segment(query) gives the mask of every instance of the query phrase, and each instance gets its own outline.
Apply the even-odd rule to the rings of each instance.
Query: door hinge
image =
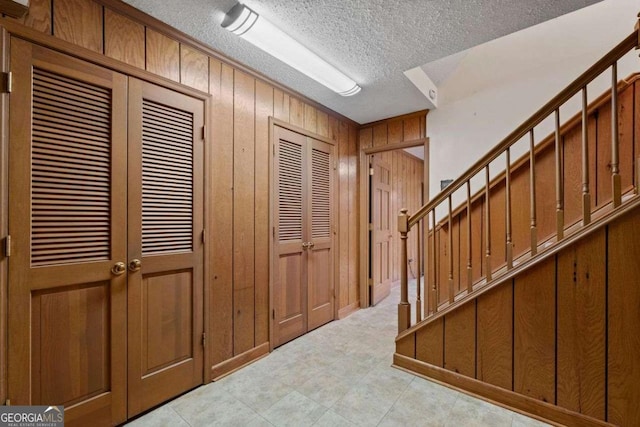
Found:
[[[206,241],[206,230],[203,229],[201,235],[201,239],[202,243],[205,243]]]
[[[206,140],[206,126],[202,126],[202,139],[203,141]]]
[[[275,316],[275,309],[272,309],[272,319],[276,320],[274,319],[276,318]]]
[[[206,347],[206,335],[204,332],[202,335],[202,346],[203,348]]]
[[[373,224],[371,223],[368,224],[368,229],[369,231],[373,231],[374,227],[373,229]]]
[[[374,175],[374,168],[370,166],[369,171],[369,175],[372,176]]]
[[[11,93],[12,91],[12,72],[4,72],[6,73],[2,73],[2,75],[0,83],[0,92],[5,93]]]
[[[11,402],[10,399],[6,399],[5,404],[5,406],[11,406]]]
[[[337,170],[338,163],[336,162],[338,161],[334,161],[333,169],[336,170]]]
[[[7,235],[5,239],[5,255],[6,257],[10,257],[11,255],[11,236],[9,235]]]
[[[274,157],[276,153],[276,148],[275,144],[273,145],[272,146],[272,153]]]
[[[272,237],[275,238],[275,234],[276,236],[275,231],[276,229],[274,225],[272,228]]]
[[[373,280],[374,279],[370,278],[368,280],[368,286],[372,287],[373,285]]]

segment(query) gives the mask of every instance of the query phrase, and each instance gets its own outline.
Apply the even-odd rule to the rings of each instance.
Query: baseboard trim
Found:
[[[211,369],[211,373],[212,381],[216,381],[242,368],[247,365],[252,363],[269,354],[269,341],[232,358],[213,366]]]
[[[471,378],[459,374],[400,354],[395,352],[393,366],[395,367],[464,393],[548,423],[552,423],[556,425],[577,426],[612,426],[614,425],[569,410],[561,407],[526,396]]]
[[[341,320],[347,317],[360,309],[360,303],[361,302],[357,301],[356,302],[349,305],[338,310],[338,319]]]

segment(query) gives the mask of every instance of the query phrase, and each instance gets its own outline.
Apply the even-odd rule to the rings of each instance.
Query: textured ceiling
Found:
[[[177,2],[160,2],[156,0],[124,0],[129,4],[204,42],[217,50],[320,103],[360,123],[365,123],[426,108],[428,101],[404,75],[404,71],[592,4],[601,0],[279,0],[244,0],[243,2],[358,82],[363,90],[353,97],[342,97],[220,27],[225,12],[235,4],[236,0],[184,0]]]

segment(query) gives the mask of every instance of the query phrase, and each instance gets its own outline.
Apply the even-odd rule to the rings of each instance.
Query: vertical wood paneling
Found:
[[[554,192],[550,190],[546,191],[540,189],[555,189],[555,170],[554,149],[552,146],[537,154],[535,167],[536,171],[537,207],[537,225],[538,241],[542,241],[550,237],[555,234],[556,226],[556,204]]]
[[[476,363],[476,302],[473,300],[445,316],[444,321],[444,368],[475,379]]]
[[[310,105],[305,103],[304,106],[304,128],[309,131],[313,133],[317,133],[317,122],[316,109]]]
[[[373,127],[372,131],[373,137],[373,147],[377,147],[387,145],[387,123],[383,123]]]
[[[490,202],[491,244],[491,265],[494,271],[506,264],[506,234],[505,211],[506,206],[505,195],[505,184],[502,180],[500,183],[492,188],[490,194]]]
[[[145,29],[143,25],[105,7],[105,13],[104,17],[105,21],[105,55],[133,66],[143,69],[145,68]]]
[[[273,116],[273,87],[256,80],[255,125],[255,212],[255,330],[255,346],[262,344],[269,340],[269,319],[268,315],[269,307],[269,278],[267,273],[269,269],[269,192],[269,159],[271,159],[271,150],[269,144],[269,116]]]
[[[605,230],[603,229],[558,255],[557,277],[558,309],[557,342],[557,405],[599,419],[605,418],[605,396],[606,310],[606,255]]]
[[[513,349],[513,290],[512,281],[511,281],[477,298],[477,379],[508,390],[512,390],[512,383],[513,367],[512,363]]]
[[[53,34],[57,37],[61,39],[103,54],[103,7],[99,4],[91,0],[57,0],[53,2]]]
[[[255,78],[236,70],[234,74],[234,80],[233,137],[234,141],[233,160],[234,169],[233,180],[234,195],[233,200],[234,204],[233,223],[234,234],[233,239],[234,323],[234,354],[238,355],[253,348],[255,323],[254,318],[254,260],[254,230],[255,224],[254,220],[255,148]]]
[[[180,46],[178,42],[164,35],[157,32],[150,28],[146,28],[146,70],[153,73],[178,82],[180,79]]]
[[[279,89],[274,89],[274,117],[280,120],[287,122],[289,121],[290,101],[290,96]]]
[[[396,352],[400,354],[408,357],[415,358],[416,354],[416,338],[415,334],[411,334],[399,340],[396,344]]]
[[[209,68],[208,58],[205,54],[186,45],[182,44],[180,47],[180,54],[181,58],[180,67],[180,74],[181,72],[180,82],[185,85],[189,86],[204,92],[208,92],[209,76]]]
[[[421,127],[423,116],[418,116],[410,118],[404,120],[404,141],[416,140],[424,136],[424,131]]]
[[[640,120],[635,119],[640,112],[640,84],[637,80],[633,85],[634,94],[634,134],[633,157],[634,164],[637,167],[640,163],[638,159],[640,158]],[[638,176],[638,171],[634,169],[635,174],[634,179],[634,183],[637,185],[639,181]],[[640,188],[636,188],[636,191],[640,191]]]
[[[444,348],[444,325],[443,318],[439,318],[422,328],[416,331],[416,359],[440,367],[444,366],[443,352]]]
[[[299,127],[304,127],[304,103],[300,100],[294,97],[290,97],[289,108],[289,123]]]
[[[357,128],[354,126],[349,126],[348,153],[348,159],[349,201],[349,215],[348,219],[349,249],[348,267],[349,271],[348,277],[349,283],[349,303],[354,304],[359,301],[359,297],[360,293],[359,288],[358,271],[358,261],[360,258],[358,224],[359,213],[358,206],[359,197],[358,178],[358,161],[357,138]],[[346,232],[342,228],[341,233]]]
[[[550,403],[555,403],[555,365],[556,347],[555,343],[556,314],[555,303],[556,299],[555,286],[555,259],[551,258],[515,278],[514,303],[514,337],[515,341],[514,350],[514,391]]]
[[[530,251],[531,233],[531,214],[530,191],[530,170],[527,163],[527,166],[519,168],[511,174],[511,197],[512,233],[513,251],[514,259],[526,252]]]
[[[338,221],[341,232],[338,237],[340,259],[344,260],[349,258],[350,249],[349,244],[349,232],[348,234],[349,222],[350,192],[349,179],[349,144],[348,131],[346,124],[331,120],[330,123],[337,133],[338,138],[337,142],[339,158],[338,160],[339,186],[339,204]],[[346,307],[349,303],[349,267],[348,263],[340,263],[339,268],[339,300],[340,307]]]
[[[29,27],[47,34],[52,34],[52,9],[51,0],[29,0],[29,10],[27,14],[17,21]]]
[[[372,128],[364,128],[359,131],[359,141],[360,149],[362,149],[369,148],[373,146],[373,133]]]
[[[619,425],[632,426],[640,425],[640,374],[640,298],[640,287],[637,282],[640,274],[640,217],[636,211],[634,215],[629,215],[622,219],[611,224],[608,228],[608,355],[607,389],[608,393],[607,406],[609,422]]]
[[[325,111],[317,110],[317,127],[316,132],[321,136],[325,137],[329,137],[329,132],[328,115]]]
[[[212,129],[215,148],[212,152],[210,179],[211,199],[214,204],[210,210],[210,220],[211,228],[208,232],[211,249],[209,253],[212,279],[210,308],[212,343],[210,347],[212,364],[218,364],[233,356],[233,198],[233,96],[234,76],[232,68],[210,58],[210,88],[213,99]]]
[[[484,205],[484,199],[480,198],[471,205],[471,222],[472,270],[472,279],[474,283],[483,277],[485,266],[484,260],[485,248],[485,238],[483,226],[484,222],[484,214],[485,210]]]

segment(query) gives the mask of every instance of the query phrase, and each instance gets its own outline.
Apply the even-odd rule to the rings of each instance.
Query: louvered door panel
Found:
[[[302,146],[296,143],[282,140],[280,141],[278,162],[279,177],[278,192],[279,196],[278,200],[279,212],[279,237],[280,241],[302,241],[302,219],[303,215],[302,196],[302,167],[303,163],[302,154]]]
[[[193,114],[148,100],[143,100],[142,152],[142,254],[149,255],[192,250],[193,220]]]
[[[331,191],[330,180],[331,176],[330,159],[330,153],[313,148],[312,154],[312,235],[313,239],[330,237],[331,215]]]
[[[110,259],[110,194],[111,172],[110,166],[111,114],[111,91],[34,67],[33,78],[32,177],[31,182],[32,193],[31,265],[40,266]]]

